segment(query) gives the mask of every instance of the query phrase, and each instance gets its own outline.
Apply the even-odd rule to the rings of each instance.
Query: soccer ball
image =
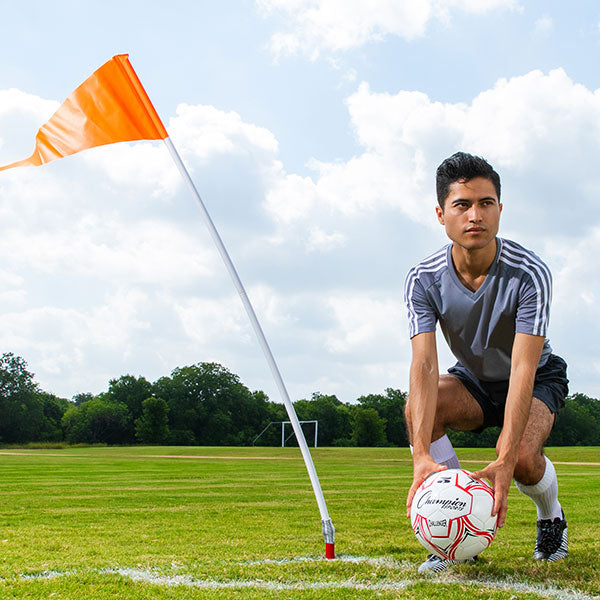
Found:
[[[488,484],[475,478],[467,471],[459,469],[450,469],[431,474],[419,487],[413,499],[411,509],[411,521],[413,530],[418,540],[428,551],[448,560],[465,560],[477,555],[490,545],[496,533],[497,527],[497,516],[491,516],[494,502],[494,491]]]

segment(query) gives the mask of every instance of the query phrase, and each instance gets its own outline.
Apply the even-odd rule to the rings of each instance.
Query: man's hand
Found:
[[[491,482],[494,489],[494,506],[492,511],[492,515],[498,515],[498,527],[503,527],[505,523],[507,510],[507,498],[513,475],[514,467],[496,460],[483,469],[472,474],[475,478],[482,479],[487,479]]]
[[[447,467],[436,463],[430,456],[426,456],[421,459],[413,459],[413,466],[414,472],[412,485],[408,493],[407,502],[407,517],[410,517],[411,506],[415,494],[418,488],[429,475],[435,472],[439,472],[447,469]]]

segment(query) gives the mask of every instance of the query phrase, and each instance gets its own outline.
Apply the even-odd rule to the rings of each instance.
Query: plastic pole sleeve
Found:
[[[306,441],[294,408],[276,363],[251,303],[228,253],[214,224],[188,172],[171,140],[168,136],[164,141],[182,176],[199,205],[206,225],[238,292],[277,385],[298,441],[314,492],[320,512],[322,523],[328,523],[329,534],[333,535],[333,529],[319,481]],[[330,542],[326,538],[326,544]]]

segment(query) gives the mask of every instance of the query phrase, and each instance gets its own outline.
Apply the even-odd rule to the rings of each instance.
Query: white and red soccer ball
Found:
[[[419,487],[413,499],[411,509],[411,521],[414,533],[419,541],[428,551],[448,560],[465,560],[479,554],[490,545],[497,531],[497,516],[491,516],[494,502],[494,491],[486,482],[474,478],[469,472],[459,469],[449,469],[430,475]]]

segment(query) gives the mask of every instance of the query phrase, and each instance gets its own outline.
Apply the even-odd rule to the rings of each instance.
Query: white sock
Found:
[[[556,473],[553,463],[545,456],[546,466],[544,474],[541,480],[537,483],[533,485],[525,485],[515,480],[516,487],[524,494],[531,498],[537,506],[537,519],[553,519],[562,517],[562,511],[560,503],[558,501],[558,486]]]
[[[460,464],[454,449],[447,435],[445,434],[440,438],[430,444],[430,456],[439,464],[447,466],[449,468],[460,468]]]

